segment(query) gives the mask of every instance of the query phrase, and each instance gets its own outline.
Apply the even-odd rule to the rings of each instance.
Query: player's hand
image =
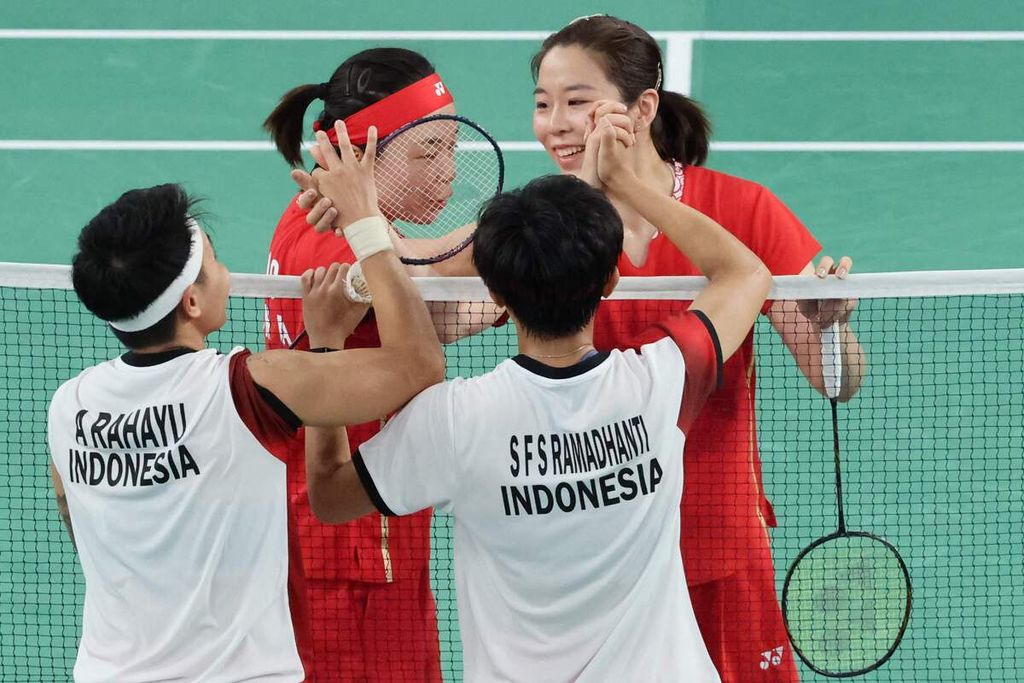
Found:
[[[346,339],[353,331],[366,314],[369,306],[353,302],[346,294],[345,281],[350,265],[335,263],[329,266],[308,270],[301,277],[303,292],[303,317],[311,348],[323,347],[342,348]]]
[[[806,318],[823,329],[835,323],[844,323],[848,322],[857,304],[857,299],[824,299],[820,300],[802,300],[797,303],[801,313]],[[839,279],[845,279],[852,268],[853,263],[852,258],[844,255],[836,265],[831,256],[824,256],[819,262],[815,269],[815,276],[822,280],[832,273]]]
[[[629,133],[615,124],[606,116],[599,121],[595,130],[591,136],[591,142],[596,144],[597,173],[601,186],[613,192],[637,177],[631,167],[628,150]]]
[[[593,135],[600,120],[606,119],[614,126],[619,128],[627,134],[622,140],[629,148],[635,141],[634,122],[627,114],[627,108],[624,104],[609,100],[599,100],[593,104],[588,112],[585,128],[583,142],[585,147],[584,158],[579,177],[596,189],[601,189],[601,182],[597,172],[599,140]]]
[[[358,159],[349,140],[344,122],[340,119],[334,124],[338,139],[338,150],[332,144],[323,130],[316,133],[316,144],[310,151],[320,167],[314,171],[312,176],[320,193],[332,202],[339,215],[333,225],[337,233],[347,225],[363,218],[379,215],[376,186],[374,176],[377,136],[375,126],[369,128],[365,151]]]
[[[339,214],[330,199],[321,196],[317,188],[316,182],[310,174],[300,169],[293,169],[290,174],[294,182],[299,186],[300,192],[296,200],[297,207],[307,212],[306,222],[313,227],[316,232],[323,232],[332,229]]]
[[[628,108],[625,104],[612,100],[598,100],[591,105],[587,115],[584,134],[584,143],[597,127],[599,121],[606,119],[614,126],[620,128],[628,134],[623,140],[627,148],[635,144],[635,123],[628,113]]]

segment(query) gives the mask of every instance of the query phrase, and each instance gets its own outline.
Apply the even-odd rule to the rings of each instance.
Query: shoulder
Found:
[[[756,197],[764,193],[771,193],[766,187],[757,182],[736,176],[702,166],[685,166],[685,183],[688,188],[721,192],[728,192],[736,195]]]

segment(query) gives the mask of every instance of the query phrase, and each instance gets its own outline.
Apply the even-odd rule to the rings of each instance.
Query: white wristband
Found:
[[[380,216],[370,216],[356,221],[343,228],[344,235],[350,246],[357,260],[361,261],[382,251],[394,249],[389,233],[387,220]]]

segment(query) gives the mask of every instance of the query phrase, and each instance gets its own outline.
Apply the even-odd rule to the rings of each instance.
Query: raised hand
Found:
[[[607,116],[598,121],[595,131],[591,136],[591,144],[595,144],[596,170],[601,189],[606,188],[613,191],[619,186],[626,182],[636,179],[636,175],[632,168],[628,152],[628,145],[631,134],[613,123]]]
[[[624,104],[610,100],[599,100],[592,105],[588,113],[583,142],[585,146],[584,158],[579,177],[595,188],[601,189],[601,183],[598,174],[597,150],[599,146],[599,140],[593,135],[601,120],[606,120],[625,134],[621,139],[626,147],[631,147],[635,142],[634,123],[627,113],[628,109]]]
[[[338,215],[333,227],[340,236],[343,227],[363,218],[379,215],[376,184],[374,176],[377,136],[376,127],[370,126],[365,151],[358,159],[351,145],[344,122],[340,120],[334,124],[338,139],[338,150],[332,144],[324,131],[316,132],[316,144],[310,151],[320,167],[313,171],[312,177],[320,194],[331,202]]]
[[[296,202],[300,209],[307,211],[306,222],[314,228],[316,232],[323,232],[333,229],[338,213],[330,199],[321,196],[317,189],[316,182],[310,174],[300,169],[293,169],[290,175],[301,191]]]
[[[365,315],[369,307],[361,303],[354,302],[346,293],[346,276],[350,268],[348,264],[333,263],[329,266],[308,270],[301,277],[303,292],[303,317],[311,348],[321,347],[342,348],[345,340],[352,332]]]

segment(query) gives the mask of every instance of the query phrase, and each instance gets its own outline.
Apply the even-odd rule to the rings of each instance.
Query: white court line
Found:
[[[550,31],[417,31],[387,30],[362,31],[283,30],[111,29],[0,29],[0,39],[49,40],[230,40],[253,41],[336,41],[340,40],[389,41],[542,41]],[[1024,31],[651,31],[654,37],[661,40],[723,41],[732,42],[769,42],[786,41],[809,42],[1024,42]]]
[[[889,152],[897,153],[942,152],[990,153],[997,152],[1024,152],[1024,141],[917,141],[913,142],[859,141],[825,141],[817,142],[795,141],[747,141],[737,142],[711,142],[711,151],[730,152]],[[140,152],[146,151],[201,152],[267,152],[276,149],[269,141],[166,140],[165,140],[0,140],[0,151],[117,151]],[[543,148],[536,141],[498,141],[503,152],[540,152]]]

